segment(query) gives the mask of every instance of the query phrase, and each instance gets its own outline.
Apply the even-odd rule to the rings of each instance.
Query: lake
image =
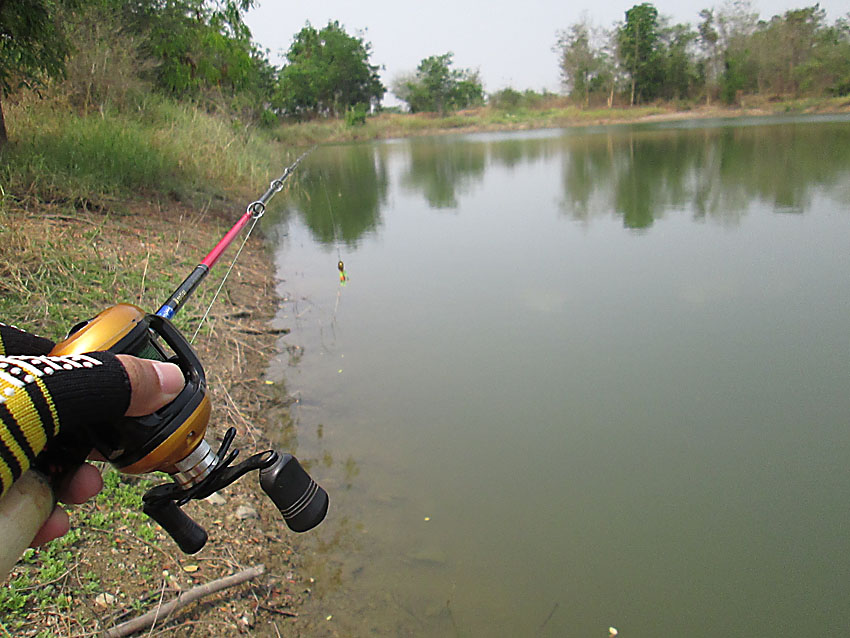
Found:
[[[315,531],[300,537],[314,591],[296,624],[312,636],[607,636],[611,626],[627,637],[841,636],[850,618],[850,116],[824,116],[705,121],[437,137],[318,148],[302,165],[299,184],[269,215],[282,300],[276,324],[290,329],[268,373],[294,396],[295,438],[287,442],[331,495],[329,518]],[[342,286],[336,265],[341,259],[349,279]]]

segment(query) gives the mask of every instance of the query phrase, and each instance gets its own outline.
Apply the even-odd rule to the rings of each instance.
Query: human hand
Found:
[[[185,381],[178,365],[137,358],[129,355],[116,355],[129,379],[131,390],[129,405],[125,413],[126,416],[140,416],[152,413],[172,401],[183,388]],[[63,480],[56,490],[58,500],[64,503],[73,504],[83,503],[96,495],[102,489],[103,483],[100,471],[91,464],[86,463],[82,465],[71,475]],[[62,536],[69,531],[69,518],[64,509],[57,505],[34,537],[31,546],[35,547]],[[96,460],[105,460],[95,451],[89,458]]]

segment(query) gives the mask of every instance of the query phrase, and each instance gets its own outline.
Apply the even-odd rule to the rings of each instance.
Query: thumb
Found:
[[[126,411],[126,416],[140,416],[150,414],[172,401],[184,387],[185,379],[179,367],[175,364],[139,358],[122,354],[116,356],[124,367],[130,382],[131,390],[131,396],[130,403]]]

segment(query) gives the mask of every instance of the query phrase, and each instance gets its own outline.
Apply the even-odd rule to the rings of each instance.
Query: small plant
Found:
[[[259,121],[261,127],[271,129],[279,124],[279,118],[272,110],[268,109],[264,109],[260,114]]]
[[[351,127],[364,125],[366,121],[366,106],[363,104],[359,104],[346,110],[345,118],[345,122],[347,126]]]

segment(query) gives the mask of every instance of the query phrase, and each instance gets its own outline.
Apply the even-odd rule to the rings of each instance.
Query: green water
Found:
[[[330,518],[305,540],[305,570],[315,577],[311,601],[295,623],[310,636],[607,636],[610,625],[629,637],[697,637],[842,635],[850,619],[850,117],[733,121],[445,137],[321,148],[304,163],[300,191],[276,217],[281,326],[291,328],[269,373],[297,396],[294,450],[331,494]],[[350,281],[339,286],[337,260],[343,259]]]

